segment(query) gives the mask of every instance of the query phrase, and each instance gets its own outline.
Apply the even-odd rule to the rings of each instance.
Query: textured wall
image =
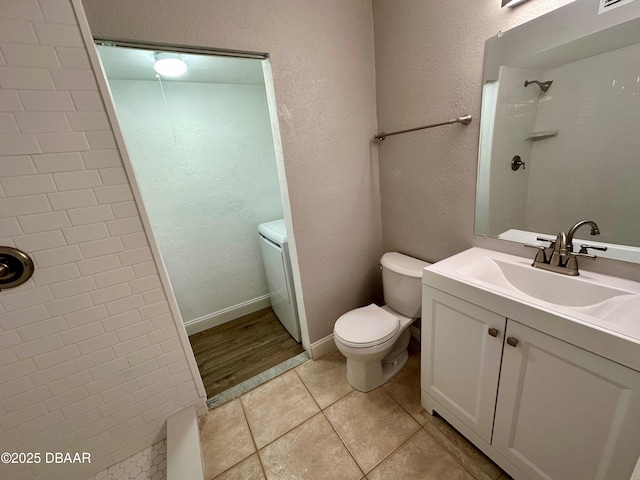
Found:
[[[110,80],[110,86],[131,158],[184,322],[200,318],[268,294],[257,229],[260,223],[279,219],[283,216],[265,88],[261,85],[242,85],[164,82],[165,105],[158,82],[122,80]]]
[[[444,120],[466,113],[474,115],[474,122],[467,127],[456,125],[386,139],[379,149],[383,235],[384,251],[397,250],[431,261],[436,261],[473,246],[484,247],[530,257],[532,252],[515,243],[473,236],[477,160],[484,47],[486,39],[569,3],[572,0],[538,0],[525,3],[513,9],[501,8],[498,0],[462,0],[447,2],[412,0],[374,0],[374,33],[376,49],[376,89],[379,127],[382,131],[416,126]],[[599,259],[595,262],[582,262],[585,268],[640,280],[640,268],[634,264]],[[569,21],[553,34],[556,39],[571,35],[572,29],[580,28],[578,23]],[[587,9],[597,12],[597,0],[578,0]],[[617,14],[624,16],[624,6],[609,13],[603,21],[612,21]],[[588,28],[593,29],[596,22],[592,18]],[[526,47],[535,50],[535,41]]]
[[[379,273],[377,263],[381,254],[381,235],[377,153],[370,141],[376,132],[375,83],[371,0],[300,0],[186,0],[182,1],[160,0],[83,0],[93,33],[98,36],[267,52],[271,58],[294,230],[310,339],[312,343],[331,333],[336,319],[340,314],[370,301],[379,290]]]
[[[462,0],[443,2],[416,0],[374,0],[374,27],[376,51],[376,75],[378,120],[381,131],[407,128],[445,120],[464,114],[472,114],[474,118],[469,127],[455,125],[388,138],[379,149],[384,250],[397,250],[431,261],[436,261],[475,245],[510,251],[528,255],[521,246],[473,237],[476,177],[484,44],[485,40],[505,30],[570,2],[570,0],[535,0],[513,9],[501,8],[499,0]]]
[[[26,480],[51,473],[53,478],[82,479],[151,445],[163,437],[166,416],[199,400],[183,346],[161,285],[122,164],[70,2],[63,0],[3,0],[0,4],[0,208],[0,244],[17,246],[32,255],[37,269],[27,284],[0,292],[0,452],[91,452],[91,465],[0,465],[0,478]]]

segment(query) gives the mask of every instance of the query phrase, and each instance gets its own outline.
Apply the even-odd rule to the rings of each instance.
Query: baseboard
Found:
[[[419,343],[421,340],[421,329],[417,327],[412,325],[408,328],[410,328],[411,336],[414,337]]]
[[[318,341],[311,344],[311,349],[310,354],[312,359],[316,359],[328,353],[337,349],[333,338],[333,334],[331,334],[326,337]]]
[[[185,322],[185,327],[188,335],[192,335],[225,323],[240,317],[271,306],[270,295],[265,295],[251,300],[199,318]]]

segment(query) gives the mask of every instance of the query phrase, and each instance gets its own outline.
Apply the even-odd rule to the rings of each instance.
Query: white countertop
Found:
[[[640,372],[640,283],[628,280],[587,271],[582,271],[579,277],[570,277],[555,273],[533,268],[529,259],[480,248],[472,248],[424,268],[423,283],[519,322],[634,369]],[[583,290],[589,292],[601,285],[605,289],[619,289],[620,296],[586,307],[556,304],[535,298],[513,287],[497,268],[491,269],[495,262],[507,262],[524,273],[525,279],[553,286],[560,285],[560,294],[574,288],[579,292]],[[590,299],[586,298],[584,304],[591,303]]]

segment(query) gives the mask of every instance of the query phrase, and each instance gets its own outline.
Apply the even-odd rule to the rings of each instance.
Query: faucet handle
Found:
[[[556,238],[548,238],[540,236],[539,236],[535,238],[537,239],[535,240],[547,242],[553,244],[556,242]]]
[[[539,250],[538,255],[539,255],[541,251],[544,254],[547,248],[546,246],[536,244],[524,243],[523,245],[526,247],[530,248],[534,248]]]
[[[534,261],[533,266],[537,263],[547,263],[546,253],[545,252],[547,247],[545,247],[541,245],[525,243],[523,245],[526,247],[530,248],[534,248],[538,249],[538,251],[534,259]]]
[[[550,244],[548,248],[553,249],[551,250],[555,249],[557,238],[547,238],[540,236],[539,236],[535,238],[538,241],[547,242]]]
[[[608,247],[604,246],[594,246],[590,245],[582,244],[580,249],[579,252],[581,254],[588,254],[588,249],[590,249],[602,251],[607,251]]]
[[[556,241],[558,240],[557,238],[537,237],[536,236],[536,240],[537,240],[540,242],[549,242],[549,248],[552,250],[556,248]]]
[[[582,257],[594,259],[597,258],[596,255],[587,253],[579,252],[570,252],[570,256],[573,257]]]

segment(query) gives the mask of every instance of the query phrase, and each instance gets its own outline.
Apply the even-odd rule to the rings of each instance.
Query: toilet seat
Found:
[[[364,348],[379,345],[392,338],[398,331],[400,327],[400,323],[398,318],[375,304],[355,309],[341,316],[336,322],[334,329],[334,334],[340,342],[347,346],[358,348]]]

